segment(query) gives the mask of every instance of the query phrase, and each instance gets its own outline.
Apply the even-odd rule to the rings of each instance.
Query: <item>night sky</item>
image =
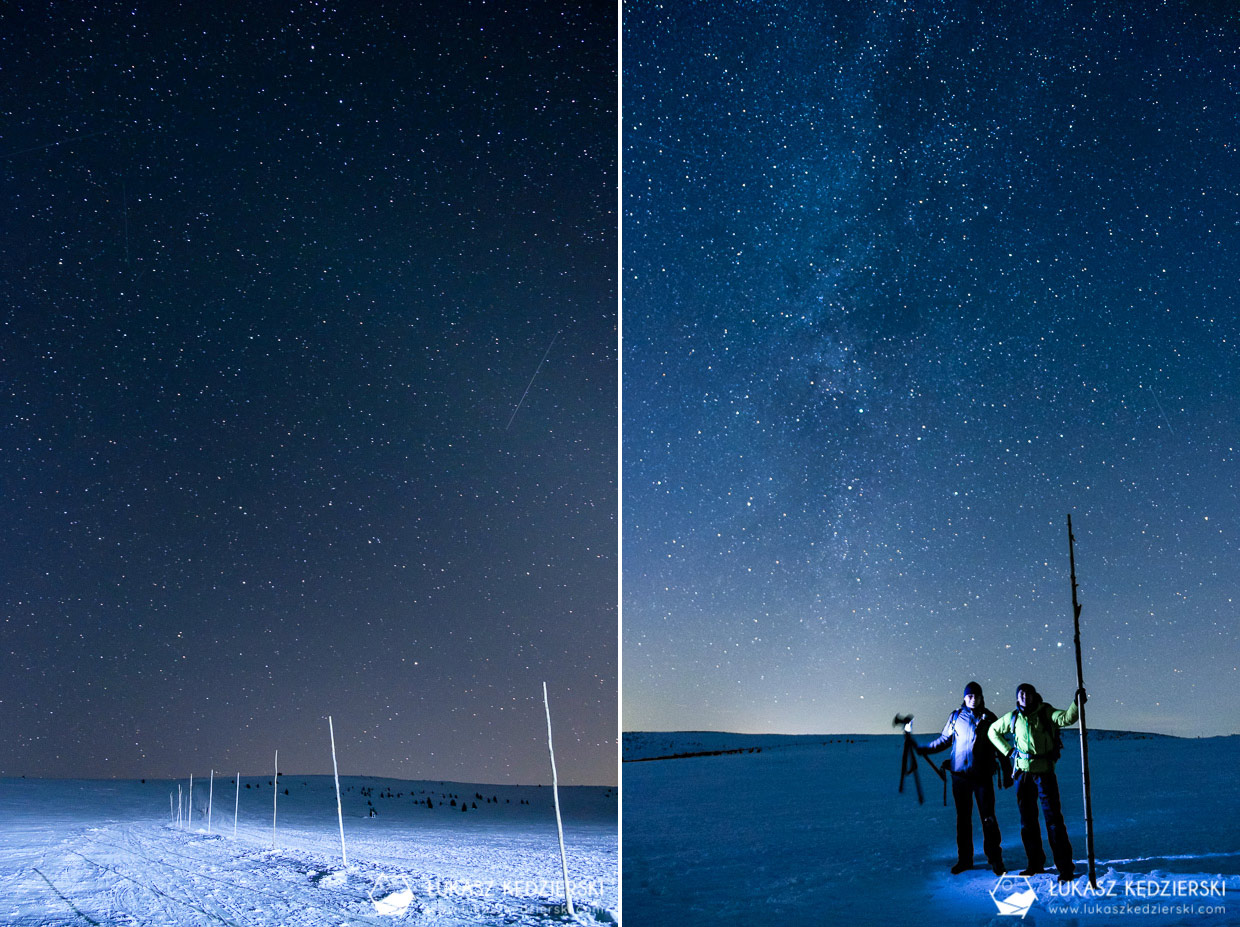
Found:
[[[1053,705],[1066,706],[1075,687],[1066,515],[1073,513],[1090,726],[1198,735],[1240,731],[1240,548],[1240,363],[1240,156],[1240,21],[1227,3],[901,2],[780,3],[630,4],[624,21],[624,728],[794,732],[889,732],[895,711],[916,713],[915,731],[938,730],[972,678],[998,713],[1013,708],[1016,684],[1031,681]]]
[[[616,781],[616,30],[611,4],[543,3],[530,10],[492,3],[180,4],[9,6],[0,15],[0,307],[2,355],[0,775],[127,777],[270,771],[274,749],[288,771],[331,772],[326,715],[333,715],[342,774],[549,784],[541,682],[549,683],[561,782],[602,784]]]

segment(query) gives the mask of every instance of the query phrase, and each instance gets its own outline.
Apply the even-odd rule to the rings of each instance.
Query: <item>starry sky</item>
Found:
[[[269,771],[274,750],[288,771],[331,772],[327,715],[333,715],[341,773],[489,782],[550,783],[541,684],[548,681],[562,783],[616,782],[617,631],[616,25],[611,5],[549,2],[527,9],[491,3],[138,4],[10,5],[0,15],[0,336],[2,340],[0,566],[0,775],[126,777]]]
[[[1240,251],[1240,19],[1222,3],[935,2],[669,4],[643,0],[627,6],[624,24],[623,517],[624,729],[713,729],[782,732],[890,732],[894,712],[914,712],[916,732],[938,730],[971,678],[980,681],[994,711],[1011,710],[1017,684],[1031,681],[1053,705],[1067,705],[1076,686],[1066,516],[1073,514],[1090,726],[1192,735],[1236,733],[1240,706],[1239,549],[1240,384],[1237,255]]]

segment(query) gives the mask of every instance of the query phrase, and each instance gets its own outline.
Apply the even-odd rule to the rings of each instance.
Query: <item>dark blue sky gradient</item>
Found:
[[[549,782],[541,683],[551,689],[564,782],[614,783],[616,702],[615,41],[613,9],[556,3],[525,11],[480,2],[460,4],[177,6],[155,3],[4,10],[0,34],[5,93],[0,119],[3,490],[2,775],[151,776],[268,768],[276,747],[289,770],[329,771],[326,714],[333,713],[343,773],[486,781]]]

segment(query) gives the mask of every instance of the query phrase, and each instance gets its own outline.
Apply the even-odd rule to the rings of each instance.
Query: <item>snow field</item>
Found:
[[[898,795],[901,735],[828,735],[787,737],[706,732],[625,734],[624,913],[629,925],[824,924],[1095,925],[1240,925],[1240,796],[1235,787],[1235,770],[1240,767],[1240,737],[1193,739],[1099,731],[1089,736],[1099,882],[1115,882],[1113,898],[1059,898],[1053,874],[1030,879],[1038,899],[1023,919],[1000,915],[991,893],[999,880],[985,867],[954,877],[947,871],[956,860],[954,804],[937,777],[919,760],[926,803],[919,806],[911,783]],[[1086,851],[1077,732],[1065,731],[1065,752],[1057,769],[1064,813],[1079,873],[1084,873]],[[1026,866],[1013,790],[996,792],[1005,864],[1015,873]],[[1194,880],[1223,888],[1225,898],[1146,897],[1149,885]],[[975,865],[983,866],[980,827],[974,813]],[[636,758],[687,753],[717,754],[640,762]],[[1159,910],[1186,905],[1211,908],[1208,913]]]
[[[237,838],[232,837],[233,778],[217,776],[211,835],[206,833],[206,792],[195,777],[195,816],[189,829],[171,824],[167,796],[177,785],[166,781],[122,782],[0,779],[0,924],[10,927],[98,924],[228,925],[463,924],[542,924],[564,922],[563,883],[550,788],[341,778],[349,867],[342,868],[333,779],[281,774],[276,845],[272,846],[270,777],[242,777]],[[573,786],[561,790],[569,870],[580,925],[614,922],[618,899],[615,789]],[[385,896],[399,901],[406,884],[413,891],[407,905],[382,913]]]

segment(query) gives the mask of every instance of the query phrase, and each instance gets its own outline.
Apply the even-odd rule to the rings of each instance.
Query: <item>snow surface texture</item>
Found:
[[[238,833],[233,839],[234,778],[216,773],[211,834],[207,835],[207,783],[194,776],[194,822],[183,830],[170,823],[169,791],[175,804],[176,781],[91,781],[0,779],[0,923],[6,927],[105,925],[280,925],[512,924],[527,925],[567,922],[551,787],[522,787],[341,777],[349,867],[343,868],[332,777],[281,774],[276,846],[272,846],[272,777],[242,777]],[[613,923],[618,908],[616,790],[566,786],[560,792],[577,924]]]
[[[918,760],[926,802],[919,807],[911,778],[898,795],[902,736],[827,735],[809,736],[743,735],[706,732],[624,734],[624,914],[627,925],[832,924],[1073,925],[1240,925],[1240,799],[1236,787],[1240,737],[1185,739],[1150,734],[1098,731],[1090,733],[1090,760],[1099,886],[1115,883],[1109,899],[1061,898],[1053,874],[1029,879],[1037,898],[1024,918],[1000,915],[991,893],[998,881],[986,867],[954,876],[947,870],[956,861],[954,806],[937,776]],[[1078,734],[1064,731],[1065,753],[1058,767],[1063,809],[1083,888],[1086,848]],[[1026,865],[1013,789],[996,793],[1005,864],[1015,872]],[[1169,880],[1200,880],[1223,886],[1225,897],[1184,898],[1126,895]],[[974,814],[975,865],[983,867],[980,827]],[[1151,913],[1151,906],[1198,908],[1191,913]],[[1024,888],[1021,879],[1000,895]],[[1051,910],[1063,904],[1076,913]]]

